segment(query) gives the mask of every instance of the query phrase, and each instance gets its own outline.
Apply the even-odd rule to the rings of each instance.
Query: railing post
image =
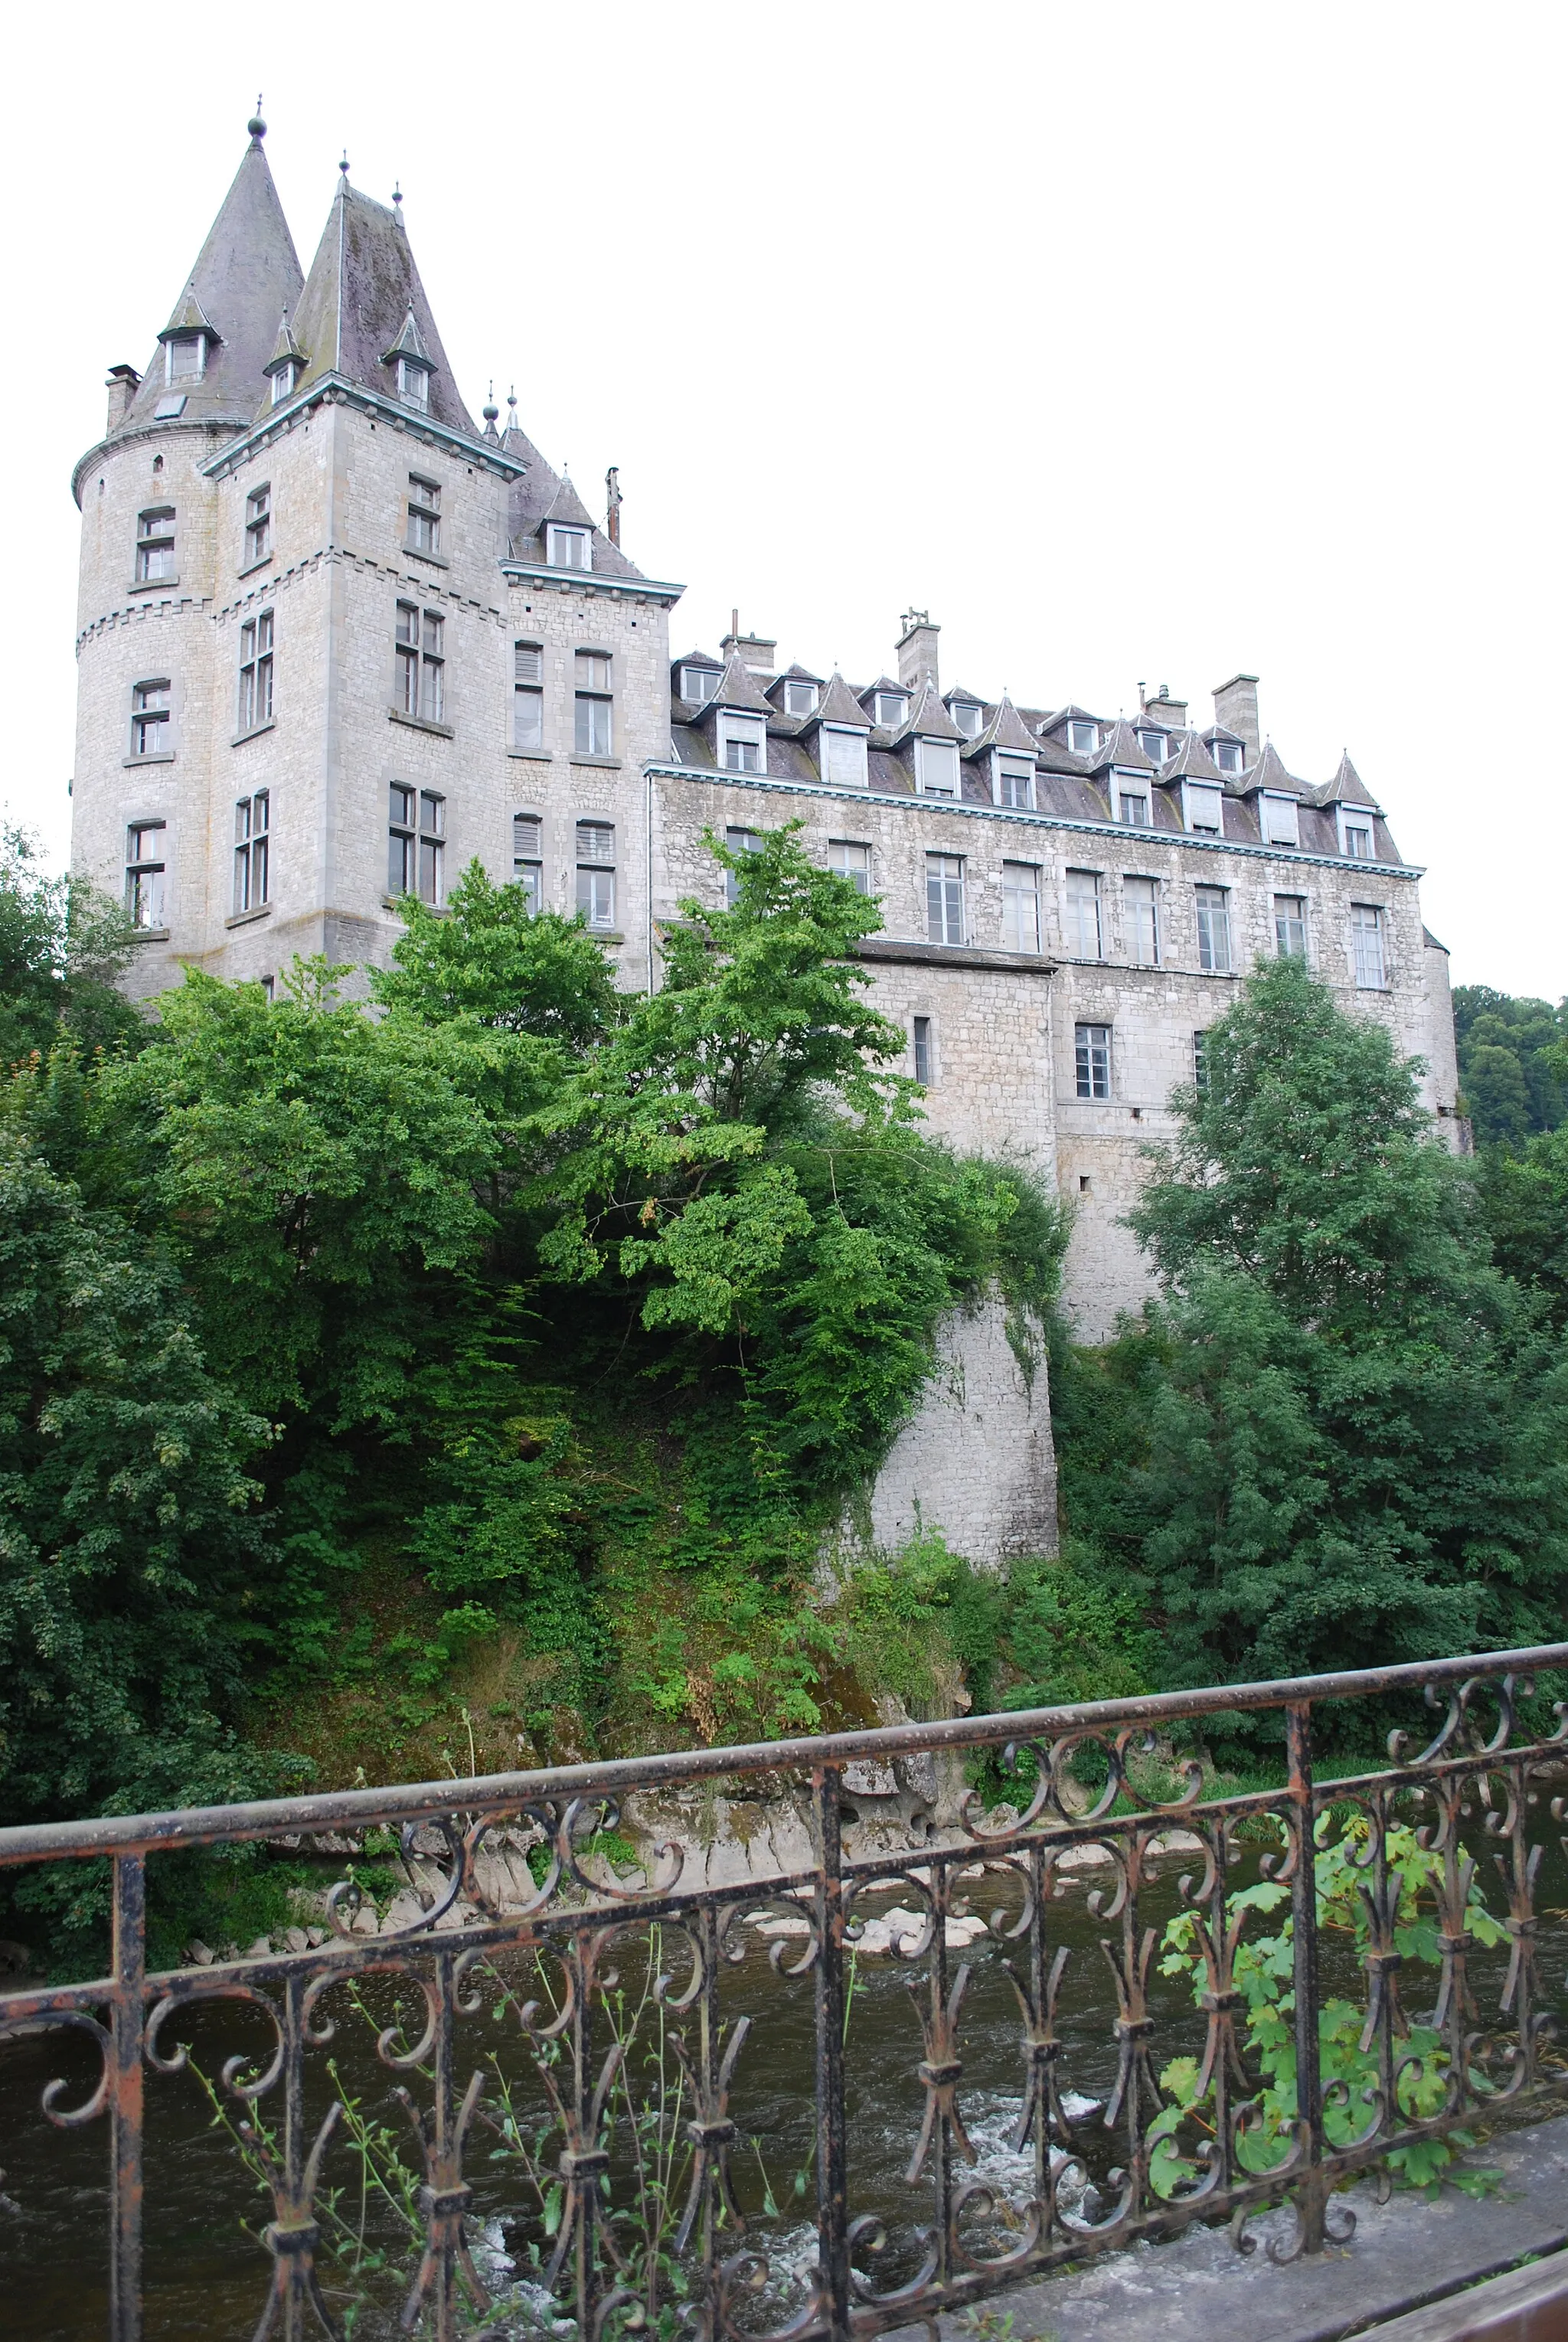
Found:
[[[850,2286],[844,2093],[844,1982],[842,1854],[841,1775],[836,1767],[822,1767],[814,1772],[818,1865],[814,1901],[818,1943],[816,2005],[816,2111],[817,2225],[830,2342],[847,2342],[850,2324]]]
[[[1318,1940],[1315,1877],[1315,1827],[1310,1703],[1300,1703],[1286,1707],[1288,1790],[1295,1807],[1296,1858],[1292,1878],[1297,2121],[1307,2146],[1296,2194],[1302,2227],[1301,2249],[1313,2254],[1323,2249],[1326,2196],[1322,2163],[1323,2150],[1323,2102],[1319,2032]]]
[[[143,2047],[145,1960],[145,1881],[144,1855],[135,1852],[113,1857],[113,1929],[109,2091],[111,2171],[110,2228],[110,2342],[139,2342],[142,2322],[142,2266],[144,2087]]]

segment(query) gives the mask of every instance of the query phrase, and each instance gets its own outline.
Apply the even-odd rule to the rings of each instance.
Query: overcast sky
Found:
[[[1164,681],[1209,721],[1211,688],[1240,667],[1258,673],[1263,725],[1293,773],[1324,779],[1346,745],[1423,880],[1423,910],[1462,980],[1557,997],[1568,989],[1562,656],[1563,10],[1515,5],[594,5],[443,12],[383,2],[375,10],[33,12],[11,43],[4,193],[13,255],[7,305],[9,806],[65,852],[72,757],[76,532],[70,466],[102,433],[107,365],[145,362],[240,157],[259,82],[271,163],[307,269],[346,146],[355,184],[385,200],[399,178],[416,257],[469,407],[515,382],[523,426],[598,510],[606,465],[621,466],[625,548],[648,574],[687,582],[671,648],[716,643],[733,608],[792,656],[867,678],[891,661],[899,612],[914,604],[940,620],[943,681],[1114,715]]]

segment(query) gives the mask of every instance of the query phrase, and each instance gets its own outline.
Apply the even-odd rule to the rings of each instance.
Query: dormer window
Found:
[[[953,798],[959,794],[959,753],[956,742],[921,738],[916,741],[916,783],[919,793],[927,796]]]
[[[1339,816],[1341,852],[1346,858],[1369,861],[1375,859],[1373,829],[1371,816],[1360,809],[1352,812],[1341,807]]]
[[[1100,745],[1098,725],[1089,720],[1071,719],[1067,726],[1067,746],[1072,753],[1093,754]]]
[[[1140,732],[1137,736],[1140,746],[1157,766],[1165,761],[1167,751],[1167,736],[1159,731],[1146,730]]]
[[[166,380],[170,385],[200,379],[205,373],[206,335],[198,334],[172,335],[166,343]]]
[[[293,394],[299,377],[300,368],[297,361],[291,359],[284,361],[271,375],[271,404],[275,408],[282,404]]]
[[[1117,771],[1112,774],[1113,807],[1115,820],[1124,826],[1142,828],[1151,826],[1150,796],[1146,776]]]
[[[430,401],[430,367],[415,359],[401,355],[397,359],[397,384],[399,399],[420,412],[428,412]]]
[[[906,719],[909,704],[907,696],[901,692],[879,691],[874,696],[874,715],[877,725],[890,731],[898,729]]]
[[[1299,846],[1299,817],[1297,801],[1293,797],[1281,794],[1264,793],[1261,806],[1263,836],[1265,843],[1291,847]]]
[[[784,714],[796,716],[808,716],[815,712],[818,702],[817,687],[814,682],[799,678],[786,680],[784,686]]]
[[[722,768],[729,772],[760,776],[765,772],[765,723],[760,718],[725,712],[720,714],[718,725],[719,759]]]
[[[1198,835],[1223,835],[1223,791],[1214,786],[1188,783],[1183,786],[1183,816],[1187,831]]]
[[[822,733],[822,776],[825,784],[835,786],[866,787],[868,784],[867,744],[865,736],[859,731],[824,726]]]
[[[994,800],[998,806],[1014,809],[1032,810],[1034,802],[1034,768],[1032,759],[998,754],[994,756]]]
[[[584,528],[549,524],[546,530],[546,559],[549,565],[582,571],[591,569],[591,532]]]
[[[974,739],[984,728],[984,708],[976,703],[956,698],[949,704],[949,714],[955,726],[966,738]]]
[[[1241,742],[1217,741],[1212,744],[1211,752],[1214,762],[1223,774],[1240,774],[1243,768],[1243,749]]]
[[[678,687],[681,699],[691,705],[701,705],[710,699],[721,681],[721,673],[717,669],[688,665],[680,668]]]

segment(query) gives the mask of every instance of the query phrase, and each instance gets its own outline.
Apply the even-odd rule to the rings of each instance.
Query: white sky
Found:
[[[871,0],[752,8],[676,1],[439,13],[424,5],[226,15],[170,2],[158,12],[90,5],[13,27],[1,187],[11,241],[5,575],[10,806],[65,852],[72,754],[76,535],[69,469],[102,430],[107,364],[145,364],[236,165],[259,82],[272,165],[307,268],[346,145],[355,184],[385,200],[399,175],[419,265],[470,408],[515,381],[523,425],[598,508],[606,465],[621,465],[626,549],[650,575],[687,581],[671,648],[716,642],[733,607],[791,656],[866,678],[891,661],[898,613],[913,603],[940,620],[944,682],[1113,715],[1164,681],[1207,722],[1211,687],[1240,667],[1258,672],[1263,724],[1293,772],[1321,780],[1347,745],[1410,859],[1429,866],[1423,905],[1461,980],[1555,997],[1568,990],[1563,659],[1563,9],[1384,0],[941,7]]]

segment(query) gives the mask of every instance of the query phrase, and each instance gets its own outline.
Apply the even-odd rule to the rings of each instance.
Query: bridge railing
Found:
[[[360,2304],[358,2331],[505,2334],[573,2326],[581,2342],[682,2319],[705,2339],[868,2336],[964,2306],[1067,2263],[1223,2217],[1245,2250],[1247,2221],[1269,2206],[1293,2211],[1284,2258],[1343,2232],[1331,2196],[1348,2177],[1427,2150],[1467,2122],[1561,2102],[1568,2078],[1552,2047],[1563,1961],[1537,1948],[1536,1881],[1543,1847],[1560,1837],[1568,1723],[1543,1724],[1534,1680],[1568,1668],[1568,1644],[1432,1663],[561,1768],[0,1832],[0,1867],[106,1860],[112,1871],[113,1953],[105,1977],[0,1994],[0,2040],[57,2027],[91,2044],[96,2078],[45,2089],[40,2117],[61,2127],[103,2126],[110,2183],[108,2333],[121,2342],[143,2333],[144,2175],[149,2093],[193,2087],[192,2027],[234,2025],[234,2050],[207,2088],[218,2118],[206,2152],[238,2154],[262,2202],[255,2334],[340,2333],[353,2293],[334,2157],[375,2149],[328,2047],[349,2005],[370,2017],[408,2124],[405,2267]],[[378,1917],[359,1861],[326,1892],[304,1947],[148,1973],[147,1867],[175,1850],[283,1839],[305,1854],[398,1847],[401,1889]],[[907,2045],[879,2037],[912,2105],[908,2166],[890,2174],[885,2129],[851,2122],[854,1982],[876,1929],[908,1981]],[[1010,2179],[977,2176],[966,2117],[966,1993],[976,1957],[995,1957],[1009,1981]],[[810,2112],[794,2204],[779,2208],[759,2138],[734,2107],[760,2057],[768,2086]],[[1206,1719],[1254,1716],[1263,1785],[1218,1796],[1201,1759]],[[641,1965],[658,2044],[656,2105],[639,2077],[625,1981]],[[476,2173],[519,2277],[503,2284],[476,2247]],[[1171,1914],[1190,1973],[1163,1994],[1150,1903]],[[765,2049],[769,1995],[793,1994],[799,2022],[783,2048]],[[1415,2008],[1404,1962],[1425,1949],[1433,2008]],[[1104,1993],[1100,2053],[1084,2047],[1091,1978]],[[1313,1777],[1327,1711],[1338,1777]],[[513,2061],[473,2047],[485,2025],[500,2027]],[[1251,2013],[1272,1965],[1272,2035]],[[1334,1995],[1324,1991],[1325,1913],[1333,1920]],[[1347,1774],[1344,1749],[1388,1748]],[[1426,1897],[1418,1943],[1411,1885]]]

